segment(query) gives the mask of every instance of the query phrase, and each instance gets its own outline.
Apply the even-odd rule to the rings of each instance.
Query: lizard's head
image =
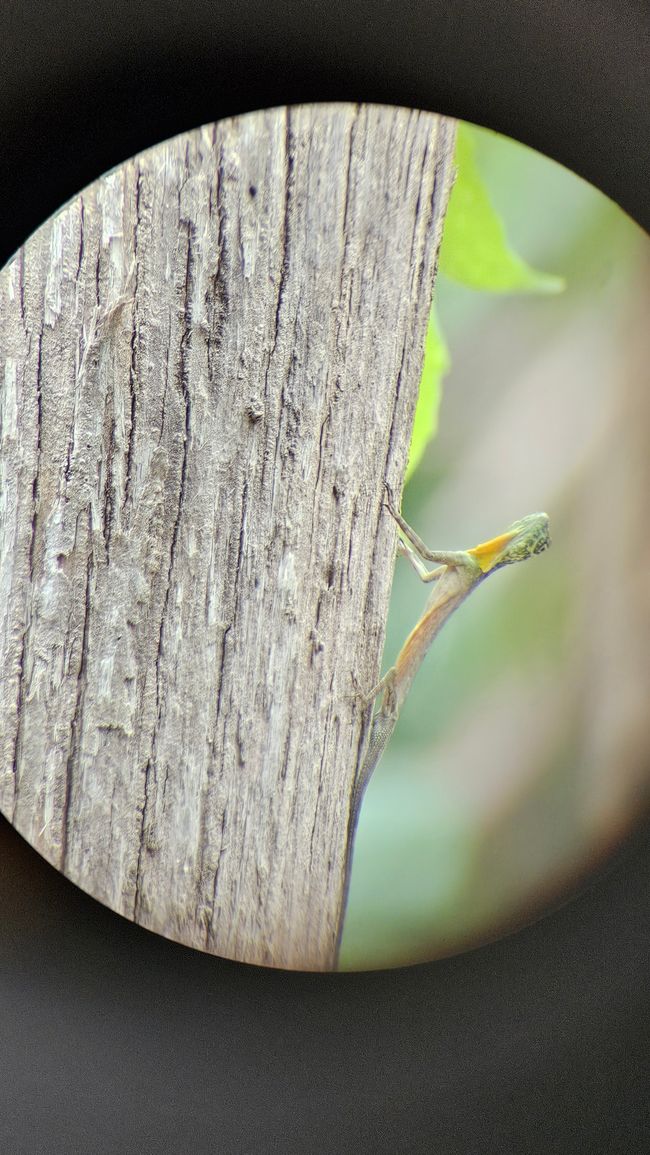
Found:
[[[523,560],[548,548],[551,542],[548,516],[544,513],[533,513],[513,523],[505,533],[466,552],[478,563],[483,572],[487,573],[508,564]]]

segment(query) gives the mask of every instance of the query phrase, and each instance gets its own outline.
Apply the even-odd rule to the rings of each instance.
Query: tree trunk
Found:
[[[319,970],[333,968],[344,887],[351,791],[367,713],[353,694],[353,675],[368,688],[378,678],[394,556],[394,527],[381,509],[386,478],[399,494],[408,451],[443,216],[452,178],[453,123],[429,114],[384,108],[337,105],[272,110],[209,126],[154,148],[103,177],[39,230],[0,275],[0,654],[3,672],[0,711],[0,807],[22,835],[71,880],[122,915],[185,944],[246,962]]]

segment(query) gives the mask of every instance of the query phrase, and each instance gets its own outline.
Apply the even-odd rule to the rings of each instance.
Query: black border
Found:
[[[81,893],[38,858],[3,820],[0,824],[0,1148],[12,1152],[396,1152],[631,1153],[645,1151],[648,995],[649,832],[639,831],[575,901],[508,939],[454,959],[400,971],[334,976],[284,974],[224,962],[174,945],[129,924]],[[301,0],[225,3],[196,0],[76,3],[5,0],[0,15],[0,264],[58,206],[111,165],[171,134],[229,114],[303,99],[364,99],[429,108],[488,125],[550,154],[599,186],[648,228],[650,221],[647,141],[650,137],[650,89],[647,62],[648,15],[644,2],[495,0],[488,6],[465,0],[349,0],[324,7]]]
[[[48,215],[97,176],[142,149],[199,124],[252,109],[308,100],[363,100],[425,108],[477,122],[514,137],[565,164],[596,185],[649,230],[647,144],[649,19],[645,0],[491,0],[489,6],[466,0],[335,0],[326,6],[299,0],[99,0],[5,0],[0,10],[0,206],[0,266]]]

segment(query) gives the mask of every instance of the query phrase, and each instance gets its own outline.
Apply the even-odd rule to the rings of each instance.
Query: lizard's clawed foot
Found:
[[[376,685],[369,691],[364,690],[353,671],[351,674],[351,679],[353,683],[356,698],[360,700],[365,708],[371,705],[379,694],[386,690],[392,684],[395,674],[395,668],[392,666]]]
[[[384,504],[393,517],[397,520],[399,515],[393,492],[388,482],[384,482],[385,490]]]
[[[368,693],[367,689],[362,686],[354,672],[351,672],[351,679],[353,686],[353,698],[363,704],[364,708],[369,704],[373,696]]]

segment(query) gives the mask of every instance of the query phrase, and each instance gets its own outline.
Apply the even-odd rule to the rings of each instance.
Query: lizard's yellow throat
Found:
[[[510,530],[505,533],[466,551],[478,564],[482,571],[486,573],[490,571],[499,559],[507,545],[517,536],[517,530]]]

